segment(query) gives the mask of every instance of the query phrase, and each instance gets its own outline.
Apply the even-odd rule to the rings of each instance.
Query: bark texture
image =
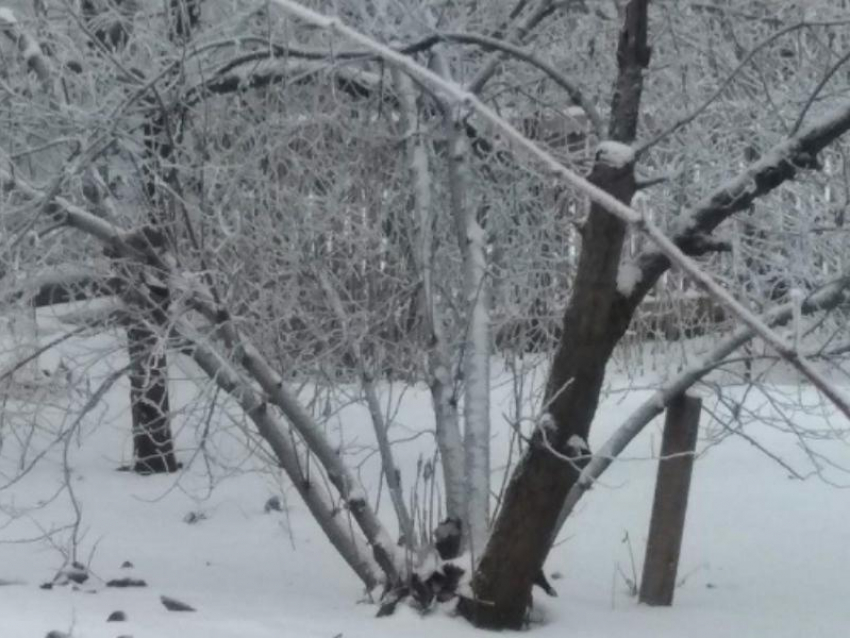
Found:
[[[702,402],[699,397],[683,393],[669,404],[664,430],[649,533],[639,595],[640,602],[651,605],[670,606],[673,600],[685,522]]]
[[[569,462],[562,457],[579,457],[585,453],[581,443],[586,440],[597,406],[606,366],[612,351],[628,326],[633,308],[617,292],[617,275],[625,232],[624,223],[594,203],[588,216],[573,293],[564,316],[563,331],[547,384],[547,419],[534,435],[506,490],[503,506],[473,580],[474,599],[461,599],[460,612],[477,626],[495,628],[520,628],[525,620],[534,579],[542,568],[561,506],[580,469],[578,462]],[[642,75],[651,54],[647,44],[647,0],[632,0],[627,7],[625,24],[621,32],[617,54],[619,73],[614,89],[609,137],[615,142],[630,143],[635,137],[643,82]],[[634,163],[622,163],[601,152],[588,179],[624,203],[630,202],[635,192]]]
[[[134,471],[140,474],[169,473],[179,469],[174,450],[170,421],[167,363],[164,347],[159,348],[160,335],[141,322],[128,329],[128,347],[131,364],[130,372],[134,454]]]

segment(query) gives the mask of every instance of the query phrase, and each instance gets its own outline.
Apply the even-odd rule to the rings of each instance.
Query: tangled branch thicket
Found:
[[[34,15],[0,12],[7,61],[0,84],[0,258],[3,304],[25,322],[31,305],[61,289],[64,300],[117,294],[121,302],[97,313],[97,327],[145,326],[153,355],[188,353],[208,376],[216,401],[240,406],[248,440],[283,467],[336,547],[366,584],[403,582],[417,553],[429,543],[433,521],[401,486],[391,444],[392,413],[379,400],[385,381],[429,386],[448,513],[485,532],[490,486],[476,485],[475,472],[489,476],[488,445],[460,439],[476,423],[490,434],[489,404],[473,391],[490,373],[467,363],[494,352],[517,370],[514,424],[519,447],[529,442],[522,377],[564,340],[563,310],[573,297],[591,201],[629,221],[615,287],[624,307],[641,301],[613,356],[622,370],[635,377],[657,365],[664,374],[681,367],[668,389],[704,381],[718,396],[714,417],[725,433],[742,434],[748,422],[769,423],[800,437],[816,475],[832,462],[791,419],[800,406],[769,387],[792,362],[834,399],[833,381],[846,381],[850,338],[845,292],[850,264],[850,177],[842,111],[850,98],[846,64],[850,40],[839,0],[812,3],[802,15],[795,2],[713,4],[657,1],[648,16],[652,58],[642,61],[637,140],[631,147],[605,145],[604,121],[617,117],[611,83],[623,70],[615,52],[634,3],[539,2],[533,3],[347,3],[338,22],[313,16],[314,29],[284,12],[246,2],[169,2],[169,8],[125,3],[43,3]],[[402,540],[398,551],[342,454],[326,438],[320,392],[367,405]],[[610,204],[577,176],[614,159],[599,151],[627,154],[620,168],[635,169],[638,192],[631,202]],[[732,382],[763,393],[771,413],[747,413],[723,391]],[[661,392],[662,403],[636,414],[606,450],[613,458],[669,397]],[[0,425],[0,443],[15,438],[26,459],[33,418]],[[566,513],[609,463],[606,457],[590,463],[567,501]],[[206,442],[213,408],[195,423]],[[765,326],[786,322],[789,344]],[[304,6],[282,0],[281,8],[304,18]],[[4,362],[33,349],[9,344]],[[486,503],[473,514],[475,494],[484,491]],[[754,331],[732,333],[741,318]],[[662,230],[676,245],[658,242]],[[705,370],[693,358],[706,354]]]

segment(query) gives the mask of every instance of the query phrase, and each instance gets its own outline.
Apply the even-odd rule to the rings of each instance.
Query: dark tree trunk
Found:
[[[175,456],[170,421],[167,364],[166,351],[156,346],[161,336],[140,323],[128,329],[128,346],[132,365],[130,370],[131,392],[131,406],[133,427],[134,461],[133,471],[144,474],[176,472],[179,467]]]
[[[168,311],[170,303],[170,292],[168,287],[156,281],[155,271],[149,272],[135,267],[126,271],[126,280],[130,283],[124,291],[124,297],[137,313],[129,319],[127,330],[128,352],[130,363],[132,432],[133,436],[134,471],[143,474],[175,472],[180,467],[175,457],[170,419],[167,348],[168,342]],[[151,225],[143,240],[147,247],[159,252],[167,245],[161,216],[156,207],[156,200],[152,200],[149,218]],[[148,184],[155,184],[154,178],[150,176]]]
[[[129,291],[131,295],[139,292],[143,297],[137,307],[148,308],[147,312],[128,328],[128,348],[131,365],[131,396],[134,451],[134,471],[144,474],[174,472],[181,466],[175,458],[169,408],[167,348],[168,321],[167,314],[171,293],[166,286],[158,283],[148,284],[142,272],[139,291]],[[152,112],[143,127],[145,153],[144,186],[148,200],[150,229],[148,240],[154,250],[161,251],[175,246],[174,193],[179,194],[181,189],[174,164],[175,142],[179,142],[184,109],[180,104],[171,109],[152,95],[144,97]],[[170,40],[180,43],[189,39],[200,18],[201,0],[172,0],[170,4],[172,24]],[[168,184],[168,189],[162,189],[160,183]]]
[[[124,296],[137,302],[133,304],[140,316],[131,317],[127,330],[128,352],[131,365],[131,407],[134,448],[134,471],[144,474],[173,472],[180,468],[174,454],[169,405],[167,349],[168,322],[167,313],[170,302],[170,293],[167,287],[147,282],[145,275],[133,272],[127,277],[132,283]],[[159,250],[163,246],[153,246]]]
[[[592,206],[583,235],[583,244],[572,295],[564,316],[563,331],[547,384],[546,403],[553,424],[537,429],[507,488],[500,513],[473,580],[474,599],[461,599],[460,612],[477,626],[496,628],[520,628],[524,623],[533,584],[549,550],[551,537],[565,496],[578,476],[578,461],[570,462],[558,456],[579,457],[586,453],[581,443],[586,440],[597,406],[606,366],[614,347],[626,330],[635,306],[617,293],[616,282],[625,230],[624,223],[597,205]],[[609,137],[616,142],[629,143],[635,139],[643,72],[650,58],[647,43],[647,0],[630,0],[617,52],[619,75],[614,90]],[[624,203],[629,203],[635,191],[634,166],[609,162],[604,153],[600,154],[588,179]]]
[[[165,343],[167,332],[167,313],[170,295],[166,287],[159,284],[148,284],[144,270],[115,263],[123,277],[118,279],[121,294],[137,309],[138,315],[130,319],[127,332],[131,387],[131,410],[133,441],[133,471],[142,474],[174,472],[179,468],[174,452],[170,420],[168,385],[168,369]],[[143,128],[145,149],[144,184],[150,207],[148,218],[150,229],[144,236],[152,249],[164,249],[167,227],[164,223],[166,206],[163,198],[158,196],[157,178],[169,179],[161,175],[164,161],[168,159],[173,149],[169,142],[163,143],[165,115],[159,112],[159,103],[151,96],[142,96],[153,111]],[[109,4],[96,0],[84,0],[82,7],[83,18],[103,47],[118,52],[128,45],[134,4],[116,0],[115,5],[122,11],[109,20]]]

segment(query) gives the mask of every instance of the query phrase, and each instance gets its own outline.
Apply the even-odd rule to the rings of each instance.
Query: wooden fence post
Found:
[[[683,394],[673,400],[668,406],[662,441],[662,445],[649,532],[639,595],[640,602],[655,606],[668,606],[672,604],[682,540],[702,402],[699,397]]]

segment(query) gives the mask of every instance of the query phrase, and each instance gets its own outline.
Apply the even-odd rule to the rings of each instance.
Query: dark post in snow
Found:
[[[668,406],[665,424],[651,520],[639,597],[640,602],[655,606],[668,606],[672,604],[683,534],[702,401],[699,397],[683,394],[673,400]]]

